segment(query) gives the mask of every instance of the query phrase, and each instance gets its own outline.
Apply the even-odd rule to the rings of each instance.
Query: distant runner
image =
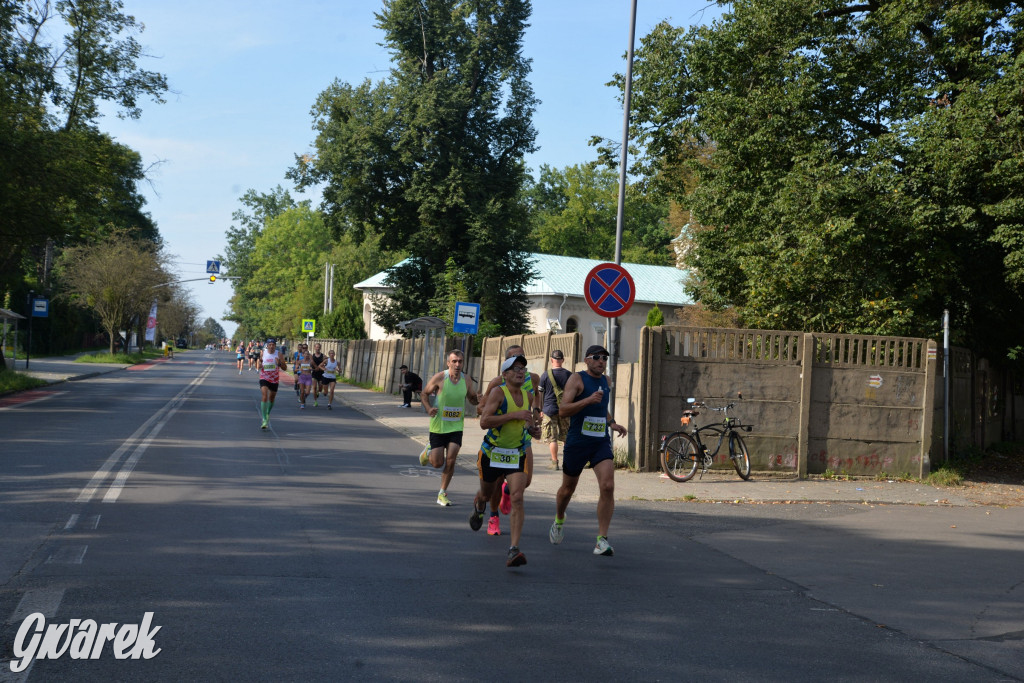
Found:
[[[269,422],[269,415],[273,407],[279,384],[279,371],[288,368],[285,359],[276,351],[276,339],[269,338],[259,360],[259,384],[261,388],[261,412],[262,418],[261,429],[268,430]]]
[[[311,357],[313,366],[312,370],[314,407],[318,407],[318,398],[321,392],[326,393],[325,389],[322,387],[323,371],[322,365],[324,364],[327,358],[321,351],[321,345],[319,342],[314,344],[314,351]]]
[[[332,405],[334,393],[336,385],[336,378],[340,367],[338,362],[335,357],[335,352],[332,348],[328,353],[327,359],[324,363],[322,373],[322,380],[325,394],[328,398],[327,409],[332,411]]]

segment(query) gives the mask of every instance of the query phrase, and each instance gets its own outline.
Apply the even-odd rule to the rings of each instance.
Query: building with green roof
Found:
[[[530,332],[538,333],[550,330],[580,333],[582,348],[595,343],[608,346],[608,319],[595,313],[587,304],[584,293],[584,282],[590,271],[601,262],[596,260],[531,252],[529,256],[534,265],[534,276],[525,290],[530,302],[529,315]],[[620,359],[624,362],[638,361],[640,333],[649,312],[657,303],[668,321],[674,320],[674,309],[694,303],[684,292],[683,285],[686,271],[672,267],[622,263],[634,282],[636,292],[633,306],[620,318]],[[388,271],[383,271],[353,286],[363,292],[363,320],[369,339],[385,339],[391,337],[373,319],[374,297],[388,295],[392,289],[383,284]]]

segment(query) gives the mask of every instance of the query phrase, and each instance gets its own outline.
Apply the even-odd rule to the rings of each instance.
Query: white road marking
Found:
[[[82,564],[89,545],[69,545],[60,547],[51,555],[46,559],[45,564]]]
[[[115,503],[142,455],[162,429],[189,397],[213,370],[215,366],[211,365],[198,376],[170,402],[164,406],[163,410],[166,411],[162,419],[157,423],[146,437],[126,460],[107,491],[103,499],[104,503]]]

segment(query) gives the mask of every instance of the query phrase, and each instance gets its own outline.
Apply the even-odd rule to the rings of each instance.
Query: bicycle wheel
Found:
[[[744,480],[748,480],[750,476],[750,461],[748,452],[745,443],[739,434],[734,432],[730,434],[729,447],[731,459],[739,476]]]
[[[661,464],[667,476],[674,481],[683,482],[690,480],[696,472],[698,464],[697,445],[689,434],[682,432],[676,432],[667,437],[661,453]]]

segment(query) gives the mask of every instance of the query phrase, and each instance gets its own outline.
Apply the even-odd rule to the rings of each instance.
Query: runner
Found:
[[[335,352],[332,348],[328,353],[327,359],[324,363],[322,373],[322,381],[324,385],[324,392],[328,398],[327,409],[332,411],[332,405],[334,393],[336,385],[336,378],[340,367],[335,357]]]
[[[255,340],[252,340],[248,343],[246,355],[248,360],[248,371],[254,370],[256,366],[258,358],[258,354],[256,348],[256,344]]]
[[[295,351],[292,356],[291,360],[293,367],[297,367],[298,362],[306,348],[306,344],[298,343]],[[296,396],[297,402],[301,404],[300,397],[300,392],[301,388],[297,378],[298,373],[296,368],[293,374],[297,377],[293,384],[294,389]]]
[[[511,509],[511,501],[508,489],[503,481],[499,479],[490,502],[490,517],[488,523],[488,535],[501,535],[499,512],[508,515]],[[540,419],[540,404],[534,396],[534,387],[539,385],[539,379],[536,374],[528,372],[522,387],[529,394],[534,405],[534,418]],[[526,479],[524,488],[528,487],[532,481],[533,467],[534,462],[531,436],[527,433],[526,440]],[[500,375],[490,381],[481,398],[482,405],[492,391],[502,384],[504,378]],[[522,346],[515,345],[507,347],[505,359],[520,355],[525,356],[525,351]]]
[[[318,398],[321,392],[326,393],[325,389],[322,388],[323,370],[322,366],[325,362],[327,358],[321,351],[321,343],[314,343],[314,352],[311,357],[313,366],[312,373],[313,385],[314,407],[318,407]]]
[[[425,450],[418,458],[422,467],[429,464],[436,469],[443,467],[442,482],[436,501],[438,505],[447,506],[452,505],[447,496],[447,489],[453,477],[456,461],[462,442],[466,398],[475,406],[479,400],[471,379],[461,372],[465,355],[459,349],[449,352],[447,362],[448,370],[435,374],[426,385],[420,395],[421,402],[430,417],[429,452]],[[435,405],[431,406],[430,397],[436,393]]]
[[[480,427],[488,429],[478,453],[478,469],[481,487],[474,498],[474,508],[469,520],[470,526],[475,532],[481,528],[486,504],[492,497],[500,478],[504,478],[511,498],[511,544],[507,554],[506,567],[524,566],[528,561],[519,548],[524,519],[523,493],[526,487],[526,439],[528,432],[540,437],[531,406],[532,398],[522,386],[528,369],[525,356],[517,355],[506,359],[500,368],[504,382],[498,386],[500,390],[490,391],[480,415]]]
[[[239,376],[242,372],[244,363],[245,347],[243,342],[240,340],[236,348],[236,363],[238,370]]]
[[[556,517],[549,530],[549,539],[552,544],[559,544],[563,539],[565,514],[584,467],[590,464],[596,476],[599,488],[599,498],[597,507],[598,535],[593,554],[612,557],[614,550],[606,537],[614,509],[614,460],[608,428],[623,436],[627,433],[625,427],[615,423],[608,411],[609,397],[609,385],[604,373],[609,354],[601,345],[593,345],[587,349],[585,359],[586,371],[573,374],[566,383],[558,415],[571,417],[563,452],[562,483],[556,495]]]
[[[306,400],[311,390],[313,382],[312,373],[313,365],[311,356],[306,349],[301,354],[295,365],[295,372],[296,380],[300,387],[299,408],[306,409]],[[303,345],[304,350],[307,345]]]
[[[285,359],[276,351],[276,342],[273,338],[269,338],[259,360],[259,384],[261,388],[261,412],[262,418],[261,429],[268,430],[269,422],[269,415],[273,407],[279,385],[279,371],[287,368]]]

